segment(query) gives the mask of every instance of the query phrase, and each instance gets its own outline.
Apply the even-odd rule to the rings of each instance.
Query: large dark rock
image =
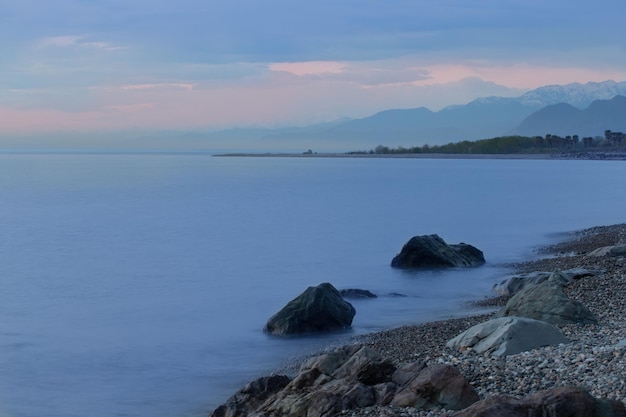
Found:
[[[618,401],[606,399],[596,399],[583,389],[571,387],[560,387],[536,393],[521,399],[508,395],[496,395],[475,403],[466,409],[454,414],[454,417],[526,417],[531,416],[554,417],[622,417],[626,416],[624,404]]]
[[[428,268],[451,267],[470,267],[484,264],[485,260],[482,251],[470,245],[463,243],[452,245],[448,245],[442,238],[437,235],[426,235],[412,237],[403,247],[400,253],[393,258],[391,266],[399,268]]]
[[[501,317],[508,316],[514,316],[525,317],[546,322],[552,324],[573,324],[577,323],[586,324],[596,324],[597,320],[587,307],[578,301],[570,298],[564,293],[562,286],[562,276],[555,272],[548,280],[538,284],[528,286],[511,298],[503,309],[499,311],[497,315]]]
[[[265,332],[276,335],[328,332],[349,328],[356,312],[353,306],[342,298],[338,290],[329,283],[325,283],[306,289],[302,294],[291,301],[277,313],[269,319],[264,328]]]

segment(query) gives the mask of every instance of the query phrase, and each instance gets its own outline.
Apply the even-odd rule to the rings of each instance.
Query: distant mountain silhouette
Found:
[[[602,136],[605,129],[626,132],[626,96],[619,95],[609,100],[595,100],[584,110],[577,109],[571,105],[564,103],[557,104],[545,107],[535,112],[522,121],[511,133],[527,136],[543,136],[548,133],[563,136],[576,134],[580,136]]]
[[[210,133],[205,137],[213,139],[227,139],[233,142],[239,141],[255,148],[304,149],[312,148],[343,149],[370,149],[379,144],[392,146],[439,145],[465,140],[478,140],[511,134],[536,135],[554,134],[561,135],[601,135],[605,129],[626,130],[623,125],[615,121],[618,116],[625,120],[624,113],[614,109],[614,104],[603,105],[598,99],[608,100],[618,95],[626,96],[626,82],[609,81],[598,83],[555,85],[541,87],[514,98],[498,97],[486,97],[477,99],[467,104],[450,106],[438,111],[432,111],[425,107],[385,110],[368,117],[301,127],[284,128],[236,129]],[[587,107],[582,117],[579,113],[583,107]]]
[[[382,143],[407,143],[425,141],[432,144],[453,141],[491,137],[509,129],[536,109],[516,102],[505,100],[491,103],[473,102],[466,105],[448,108],[435,112],[423,107],[414,109],[396,110],[387,110],[366,118],[349,121],[335,126],[323,133],[337,139],[357,136],[363,139],[375,139]]]

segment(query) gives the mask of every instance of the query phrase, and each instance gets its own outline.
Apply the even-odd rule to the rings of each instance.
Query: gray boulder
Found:
[[[470,245],[463,243],[452,245],[447,244],[442,238],[437,235],[426,235],[422,236],[414,236],[404,245],[399,254],[394,257],[391,263],[391,267],[404,268],[429,268],[452,267],[470,267],[484,264],[485,260],[482,251]]]
[[[472,348],[477,353],[488,353],[494,356],[506,356],[534,349],[539,347],[569,342],[559,329],[552,325],[542,321],[520,317],[501,317],[481,323],[470,328],[447,342],[447,346],[454,349]]]
[[[510,296],[514,295],[526,287],[533,284],[539,284],[549,279],[553,272],[538,271],[516,275],[506,279],[494,285],[492,289],[493,291],[502,296]],[[558,272],[564,277],[567,282],[580,279],[589,276],[595,276],[603,272],[602,270],[589,270],[582,268],[574,268]]]
[[[593,257],[599,257],[606,256],[611,257],[626,256],[626,244],[618,244],[620,245],[601,247],[591,252],[586,256]]]
[[[342,298],[338,290],[329,283],[324,283],[317,286],[306,289],[302,294],[291,301],[277,313],[269,319],[264,328],[265,332],[275,335],[282,335],[327,332],[350,328],[356,311],[353,306]]]
[[[557,275],[540,284],[529,286],[525,288],[510,299],[504,308],[498,312],[497,316],[501,317],[512,316],[525,317],[546,322],[552,324],[569,324],[573,323],[590,324],[596,324],[597,320],[591,312],[581,303],[568,297],[564,292],[560,283],[561,278]]]

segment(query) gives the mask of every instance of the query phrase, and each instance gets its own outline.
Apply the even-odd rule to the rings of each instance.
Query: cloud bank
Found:
[[[261,125],[296,125],[350,117],[362,117],[387,108],[429,107],[434,110],[489,95],[513,96],[545,84],[626,79],[626,39],[619,31],[626,8],[622,1],[568,2],[559,0],[545,2],[478,0],[470,3],[459,0],[431,1],[421,0],[300,2],[281,0],[184,1],[138,0],[134,2],[62,0],[45,3],[37,0],[12,0],[0,6],[0,46],[4,52],[0,67],[0,134],[129,129],[174,129]]]

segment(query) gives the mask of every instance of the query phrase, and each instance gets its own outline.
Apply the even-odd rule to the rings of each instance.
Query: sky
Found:
[[[487,96],[516,96],[543,85],[609,80],[626,81],[626,37],[623,32],[626,3],[622,0],[571,1],[555,0],[316,0],[3,0],[0,4],[0,136],[43,135],[61,132],[100,132],[124,130],[220,129],[230,127],[303,125],[346,118],[364,117],[385,109],[427,107],[433,110]]]

